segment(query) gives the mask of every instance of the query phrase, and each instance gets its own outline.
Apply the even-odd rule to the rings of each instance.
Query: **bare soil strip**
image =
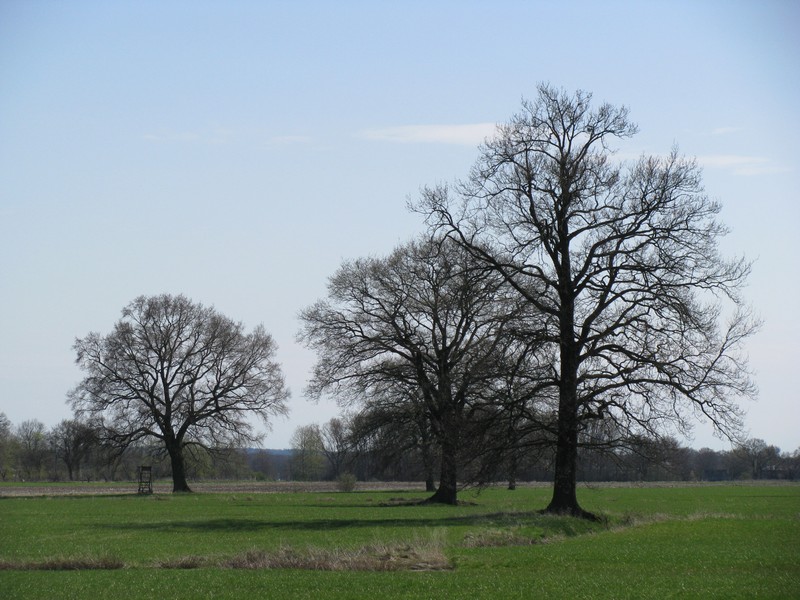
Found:
[[[0,497],[9,496],[19,497],[24,496],[65,496],[88,495],[112,495],[137,494],[138,482],[121,482],[110,484],[83,484],[75,482],[71,484],[30,484],[14,484],[0,485]],[[211,493],[269,493],[300,492],[333,493],[338,491],[338,484],[334,482],[252,482],[244,481],[230,482],[221,481],[217,482],[190,482],[190,486],[194,492]],[[424,491],[424,483],[418,482],[358,482],[354,491]],[[172,482],[154,482],[152,491],[156,494],[172,494]]]
[[[106,484],[96,483],[25,484],[11,483],[0,484],[0,497],[102,495],[116,495],[137,494],[138,482],[131,481]],[[340,491],[337,482],[267,482],[245,481],[209,481],[207,482],[189,482],[193,491],[205,493],[281,493],[289,492],[334,493]],[[800,482],[781,480],[743,480],[737,481],[703,482],[607,482],[578,483],[579,487],[594,489],[619,487],[630,488],[650,488],[665,487],[669,488],[731,486],[800,485]],[[424,492],[424,482],[357,482],[354,492],[385,491],[408,492]],[[154,494],[172,494],[172,482],[162,481],[153,483]],[[517,487],[531,487],[548,488],[552,487],[552,482],[519,482]],[[408,499],[396,499],[406,503]]]

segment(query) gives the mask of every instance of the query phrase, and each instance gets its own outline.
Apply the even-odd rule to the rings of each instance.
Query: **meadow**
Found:
[[[247,492],[135,495],[107,494],[12,496],[13,486],[0,486],[0,597],[13,598],[493,598],[800,598],[800,486],[793,483],[659,486],[581,486],[578,497],[584,507],[605,517],[597,523],[537,513],[550,499],[547,486],[462,492],[460,506],[419,505],[426,493],[414,490],[322,491],[269,493]]]

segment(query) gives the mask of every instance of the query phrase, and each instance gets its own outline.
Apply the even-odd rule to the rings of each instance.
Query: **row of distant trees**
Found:
[[[76,419],[66,419],[51,428],[37,420],[26,420],[14,426],[4,413],[0,413],[0,481],[122,481],[135,479],[139,465],[152,465],[157,477],[170,477],[171,469],[168,458],[162,446],[153,444],[133,444],[123,449],[110,443],[101,425]],[[247,460],[247,452],[238,449],[222,448],[212,450],[196,447],[188,455],[187,468],[192,479],[212,478],[236,479],[253,477],[253,471]]]
[[[733,445],[730,450],[692,449],[669,437],[631,439],[622,447],[617,444],[602,446],[596,435],[579,450],[578,479],[584,481],[705,481],[782,479],[793,480],[800,478],[800,447],[792,452],[781,452],[780,448],[757,438],[751,438]],[[404,481],[425,481],[429,491],[435,490],[440,450],[425,447],[426,441],[398,420],[382,420],[364,412],[333,419],[321,426],[314,424],[298,428],[292,439],[291,471],[297,479],[336,479],[351,472],[359,480]],[[473,485],[506,484],[512,490],[518,481],[549,481],[553,478],[555,458],[553,449],[545,445],[529,444],[515,452],[504,452],[502,459],[496,453],[489,453],[470,463],[470,470],[464,479]]]
[[[377,423],[374,415],[359,414],[333,419],[322,425],[312,424],[297,428],[292,437],[290,450],[220,448],[212,450],[197,448],[187,455],[186,467],[188,479],[299,481],[337,480],[350,475],[361,481],[420,481],[431,491],[436,489],[436,465],[439,459],[438,450],[425,448],[423,441],[397,421]],[[135,479],[138,466],[151,465],[157,478],[171,478],[171,465],[167,455],[159,445],[133,445],[120,452],[102,442],[102,432],[91,424],[66,419],[50,429],[35,419],[13,425],[4,413],[0,413],[0,480],[5,481],[127,481]],[[791,453],[758,439],[750,439],[726,451],[687,448],[669,437],[658,440],[641,439],[625,448],[600,449],[596,444],[581,451],[579,461],[579,481],[702,481],[782,479],[800,480],[800,448]],[[548,481],[552,479],[554,458],[551,451],[531,447],[500,463],[489,457],[472,465],[472,484],[503,484],[513,488],[518,481]]]

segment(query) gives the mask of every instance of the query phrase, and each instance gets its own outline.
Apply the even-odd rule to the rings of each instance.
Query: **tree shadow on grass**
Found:
[[[294,520],[281,520],[238,518],[223,518],[111,524],[100,524],[95,527],[117,530],[161,532],[163,533],[187,531],[204,532],[234,532],[251,533],[263,531],[327,531],[358,528],[413,528],[436,527],[477,526],[491,526],[495,527],[524,525],[537,526],[558,530],[563,533],[574,528],[565,524],[572,519],[568,517],[555,517],[543,515],[538,511],[532,511],[437,517],[357,519],[345,518]]]

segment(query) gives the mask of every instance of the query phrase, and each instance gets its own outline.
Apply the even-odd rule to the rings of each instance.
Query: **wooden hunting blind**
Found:
[[[138,494],[153,494],[152,485],[152,466],[140,466],[138,469]]]

